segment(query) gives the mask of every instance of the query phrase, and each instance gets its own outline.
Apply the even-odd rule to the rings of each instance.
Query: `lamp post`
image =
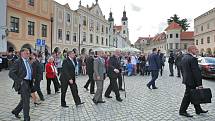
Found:
[[[51,52],[52,54],[52,49],[53,39],[52,41],[53,37],[52,39],[53,29],[53,17],[51,17]]]

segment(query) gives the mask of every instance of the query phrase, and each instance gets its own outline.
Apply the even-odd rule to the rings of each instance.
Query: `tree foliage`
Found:
[[[190,26],[187,19],[186,18],[182,19],[180,19],[180,17],[176,14],[175,14],[168,19],[167,20],[169,26],[173,21],[177,23],[181,26],[184,31],[188,30],[188,29]]]

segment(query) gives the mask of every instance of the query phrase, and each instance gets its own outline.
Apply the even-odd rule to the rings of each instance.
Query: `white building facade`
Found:
[[[7,0],[1,0],[0,9],[0,14],[1,18],[0,23],[0,52],[6,52],[7,50],[7,32],[8,34],[7,29],[8,31],[6,24],[6,16],[7,18],[6,12],[7,4]]]

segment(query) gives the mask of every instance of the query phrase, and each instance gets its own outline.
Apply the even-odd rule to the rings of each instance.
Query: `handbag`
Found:
[[[199,105],[197,104],[211,103],[212,93],[211,94],[211,89],[209,88],[203,88],[201,89],[191,89],[190,96],[191,94],[191,103],[194,104]]]

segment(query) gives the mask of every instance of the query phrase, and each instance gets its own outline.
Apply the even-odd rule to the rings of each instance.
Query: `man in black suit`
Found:
[[[175,64],[177,68],[177,77],[181,77],[181,62],[183,55],[181,51],[179,51],[176,56],[175,63]]]
[[[182,70],[183,82],[181,83],[185,84],[186,88],[184,96],[180,107],[179,114],[180,115],[188,117],[194,117],[188,113],[186,111],[191,101],[190,98],[190,93],[191,89],[202,88],[203,88],[202,83],[201,71],[200,70],[198,64],[197,58],[195,57],[198,51],[198,49],[193,45],[188,48],[188,53],[183,56],[181,64],[182,64]],[[207,113],[208,111],[203,111],[200,105],[194,105],[195,110],[198,115],[201,113]]]
[[[83,104],[83,101],[82,103],[78,94],[78,91],[76,81],[75,68],[77,64],[76,60],[75,59],[75,53],[74,51],[70,51],[67,53],[68,57],[63,61],[62,68],[62,72],[60,76],[61,86],[61,106],[64,107],[70,107],[66,105],[66,103],[65,98],[68,86],[69,84],[73,97],[73,98],[75,102],[76,106],[79,105]]]
[[[31,84],[32,86],[32,71],[31,66],[29,62],[29,58],[30,54],[29,50],[26,48],[22,48],[20,51],[20,59],[16,60],[14,64],[11,67],[9,73],[9,77],[13,79],[14,80],[13,89],[14,87],[15,91],[18,91],[18,94],[21,94],[21,99],[19,103],[16,108],[12,111],[12,114],[14,114],[16,118],[21,118],[19,115],[19,114],[23,108],[24,121],[30,121],[29,111],[30,109],[29,102],[30,104]]]
[[[91,52],[89,57],[87,58],[86,63],[86,70],[89,78],[87,82],[84,87],[88,92],[88,87],[90,83],[90,92],[91,94],[95,94],[94,90],[95,86],[95,82],[93,78],[93,73],[94,73],[93,69],[94,65],[93,66],[94,60],[93,53]]]
[[[110,84],[107,89],[105,93],[105,97],[109,98],[113,98],[110,95],[111,91],[114,91],[116,96],[116,100],[120,102],[123,100],[120,98],[119,87],[118,89],[117,79],[119,74],[121,74],[120,70],[121,70],[120,60],[119,59],[120,51],[118,50],[116,50],[114,55],[111,57],[110,57],[108,65],[108,75],[110,79]]]
[[[170,55],[168,61],[169,65],[170,75],[168,76],[174,76],[174,71],[173,67],[175,60],[173,52],[171,50]]]

